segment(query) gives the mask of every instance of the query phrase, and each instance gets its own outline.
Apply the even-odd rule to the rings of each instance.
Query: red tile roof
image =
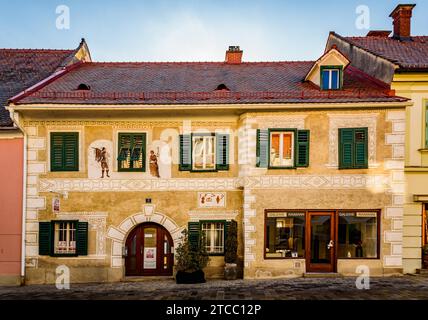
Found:
[[[237,65],[232,65],[221,62],[209,62],[153,63],[149,62],[133,63],[83,63],[40,89],[14,102],[19,104],[52,103],[99,104],[178,104],[223,103],[248,103],[345,102],[369,102],[403,101],[407,99],[393,96],[387,85],[350,66],[345,70],[343,90],[329,91],[321,91],[314,84],[302,81],[314,62],[310,61],[301,62],[247,62]],[[76,90],[80,83],[90,85],[90,91]],[[222,83],[231,91],[224,90],[218,91],[214,90]]]
[[[415,36],[411,37],[410,41],[402,41],[389,37],[377,36],[353,37],[345,37],[332,32],[333,35],[351,44],[361,48],[375,55],[382,57],[391,62],[398,65],[402,70],[421,70],[426,69],[428,72],[428,36]]]
[[[4,107],[7,103],[7,100],[27,88],[37,83],[52,74],[57,68],[62,66],[76,50],[56,50],[34,49],[0,49],[0,127],[7,127],[12,125],[9,113]]]

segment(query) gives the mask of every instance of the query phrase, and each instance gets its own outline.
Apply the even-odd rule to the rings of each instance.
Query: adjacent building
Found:
[[[25,223],[23,226],[23,201],[25,203],[26,191],[23,187],[25,179],[25,159],[32,160],[33,155],[25,153],[28,158],[24,158],[24,148],[28,141],[18,126],[13,122],[5,108],[8,99],[24,90],[29,88],[52,75],[55,71],[79,61],[84,57],[89,61],[89,53],[83,40],[76,50],[51,50],[45,49],[41,50],[29,49],[0,49],[0,179],[1,183],[0,188],[0,285],[12,284],[19,285],[23,279],[24,271],[25,245],[21,230],[25,230]]]
[[[54,283],[58,266],[64,265],[70,268],[71,282],[118,281],[137,276],[173,276],[174,256],[183,229],[187,228],[193,240],[204,234],[206,248],[212,257],[206,271],[208,277],[222,277],[224,261],[224,241],[230,221],[238,222],[239,244],[239,263],[244,279],[298,276],[311,272],[335,272],[346,275],[355,275],[359,265],[369,266],[373,275],[402,274],[402,254],[395,246],[401,238],[394,213],[403,209],[404,154],[396,151],[404,149],[405,111],[411,104],[407,98],[398,96],[390,86],[353,65],[351,57],[333,44],[316,62],[243,62],[240,47],[230,47],[223,62],[205,62],[107,63],[83,62],[59,72],[55,77],[39,83],[33,90],[22,92],[11,99],[8,109],[28,140],[24,150],[27,159],[25,216],[26,260],[26,283]]]
[[[399,144],[393,148],[393,156],[404,160],[405,176],[401,177],[403,183],[400,187],[405,197],[397,198],[397,204],[388,209],[387,214],[392,217],[395,233],[392,241],[393,251],[403,256],[403,272],[408,273],[414,273],[421,268],[421,248],[427,241],[428,167],[428,36],[414,36],[411,32],[411,18],[415,4],[397,5],[390,15],[393,20],[393,31],[390,37],[391,31],[371,31],[364,37],[345,37],[332,32],[329,37],[327,44],[327,48],[334,45],[350,59],[352,65],[391,86],[398,95],[409,99],[414,103],[406,108],[406,124],[399,120],[393,122],[393,128],[401,134],[386,137],[386,142]]]

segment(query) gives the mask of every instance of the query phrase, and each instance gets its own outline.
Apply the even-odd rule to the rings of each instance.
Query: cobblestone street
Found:
[[[111,299],[176,300],[222,300],[226,299],[247,300],[328,300],[332,299],[373,300],[385,299],[392,300],[412,299],[421,300],[428,300],[428,277],[414,276],[405,276],[401,277],[379,278],[370,278],[370,290],[360,290],[356,288],[355,278],[304,278],[265,280],[239,280],[233,281],[211,280],[204,284],[190,285],[178,285],[172,280],[154,280],[138,282],[130,282],[94,284],[72,284],[70,290],[58,290],[52,285],[36,285],[20,287],[0,287],[0,299],[14,300],[23,299],[74,299],[94,300],[101,299]]]

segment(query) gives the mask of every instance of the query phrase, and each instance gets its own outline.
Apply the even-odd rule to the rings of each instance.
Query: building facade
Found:
[[[174,252],[180,242],[182,230],[187,229],[192,238],[203,234],[210,261],[205,271],[208,277],[222,277],[224,261],[224,242],[229,223],[236,221],[238,225],[238,256],[242,276],[247,279],[298,276],[312,272],[335,272],[346,275],[358,274],[358,266],[367,266],[373,275],[402,274],[401,231],[402,220],[395,216],[403,207],[404,185],[404,155],[396,152],[404,148],[405,108],[410,105],[408,99],[397,96],[389,86],[351,65],[351,60],[334,46],[315,62],[242,62],[242,50],[230,46],[224,62],[198,63],[82,63],[39,85],[36,90],[22,93],[11,99],[8,109],[29,140],[25,151],[28,161],[26,180],[26,284],[55,282],[57,266],[69,267],[72,282],[118,281],[137,276],[174,276]]]
[[[405,142],[405,147],[399,146],[394,149],[394,155],[405,156],[405,195],[403,199],[403,210],[396,208],[394,215],[397,220],[397,225],[402,232],[402,249],[398,249],[401,241],[397,238],[396,249],[403,253],[403,268],[405,273],[414,273],[421,268],[422,246],[427,244],[427,217],[426,212],[428,200],[427,184],[428,180],[428,160],[427,156],[428,136],[427,114],[428,102],[428,36],[415,36],[411,34],[411,19],[415,4],[398,5],[389,16],[393,18],[394,31],[390,37],[391,31],[371,31],[366,37],[344,37],[332,32],[328,40],[327,47],[335,45],[352,60],[351,64],[378,79],[390,85],[395,91],[398,96],[406,97],[412,101],[412,106],[408,106],[406,110],[406,135],[393,136],[394,141]],[[404,131],[404,126],[400,126],[400,130]]]
[[[25,270],[22,262],[25,258],[24,249],[24,240],[22,236],[22,231],[25,227],[23,223],[23,202],[26,196],[23,186],[25,181],[24,166],[24,147],[26,140],[20,128],[15,125],[5,108],[8,99],[48,77],[65,66],[74,64],[83,59],[90,61],[89,51],[84,41],[74,50],[0,49],[0,176],[0,181],[4,182],[0,186],[0,285],[19,285],[23,280]]]

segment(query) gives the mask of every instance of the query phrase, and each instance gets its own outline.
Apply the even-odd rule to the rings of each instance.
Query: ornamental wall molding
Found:
[[[256,123],[259,129],[280,128],[291,128],[304,129],[305,125],[305,119],[308,115],[261,115],[253,117],[254,121],[251,123]]]
[[[165,127],[173,127],[177,128],[183,125],[183,121],[131,121],[109,120],[95,120],[91,121],[85,120],[27,120],[23,122],[25,127],[38,126],[53,126],[57,127],[80,126],[110,126],[124,128],[142,128]],[[212,127],[225,126],[236,126],[237,122],[235,121],[191,121],[192,126]]]
[[[82,179],[78,178],[70,179],[39,179],[39,192],[105,192],[112,191],[117,192],[140,191],[229,191],[243,190],[243,188],[250,189],[301,188],[316,189],[351,189],[380,188],[387,190],[390,188],[390,174],[350,174],[344,175],[340,175],[284,175],[231,178],[199,179],[188,179],[184,178],[176,179],[143,179],[139,180],[133,179]]]
[[[333,168],[338,168],[338,160],[339,154],[338,149],[339,139],[338,135],[339,128],[347,128],[368,127],[368,162],[369,168],[375,168],[379,166],[376,162],[376,144],[377,138],[376,133],[377,119],[379,115],[378,113],[370,113],[368,114],[326,114],[329,118],[329,162],[326,167]]]
[[[202,210],[192,210],[188,212],[190,221],[212,220],[234,220],[240,214],[240,210],[204,210],[200,209]]]

